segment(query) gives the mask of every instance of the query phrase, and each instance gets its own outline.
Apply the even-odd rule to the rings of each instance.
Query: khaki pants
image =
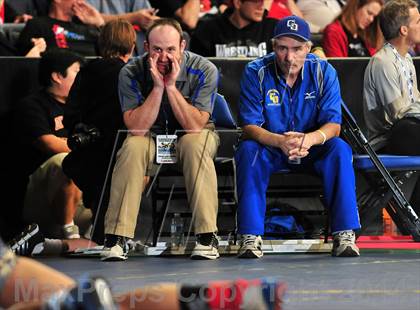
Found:
[[[54,210],[54,200],[59,190],[63,188],[69,181],[68,177],[64,173],[62,169],[62,162],[68,153],[59,153],[54,155],[47,160],[31,174],[26,191],[24,202],[23,216],[25,221],[31,223],[37,223],[47,238],[62,238],[62,224],[57,223],[56,215],[62,211],[58,210]],[[91,215],[90,210],[85,209],[81,199],[79,205],[74,217],[74,221],[76,225],[81,226],[81,233],[90,221]]]
[[[105,233],[133,238],[142,195],[144,176],[153,170],[155,153],[155,141],[150,137],[128,135],[118,153],[112,177],[109,206],[105,218]],[[214,132],[204,128],[200,133],[186,134],[179,139],[177,149],[177,156],[183,172],[189,204],[193,212],[194,228],[196,234],[212,232],[217,232],[217,212],[218,208],[217,185],[217,178],[213,160],[216,154],[219,143],[219,136]]]

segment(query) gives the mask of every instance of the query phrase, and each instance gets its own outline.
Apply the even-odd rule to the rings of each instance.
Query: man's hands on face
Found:
[[[157,53],[149,58],[150,71],[152,79],[154,83],[154,87],[157,87],[163,89],[165,86],[164,77],[160,72],[158,69],[157,64],[157,63],[159,56]]]
[[[154,83],[154,86],[160,88],[166,88],[175,87],[177,78],[180,72],[180,65],[177,59],[173,55],[169,54],[167,55],[168,61],[168,66],[163,75],[159,70],[158,65],[158,61],[159,55],[155,54],[149,58],[149,62],[151,75]]]
[[[180,70],[180,65],[177,59],[173,55],[169,54],[167,56],[168,60],[169,58],[170,66],[171,66],[168,71],[165,75],[164,77],[165,87],[175,87],[177,78],[179,76]]]

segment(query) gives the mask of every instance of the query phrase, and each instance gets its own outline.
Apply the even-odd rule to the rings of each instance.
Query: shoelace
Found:
[[[117,240],[116,244],[120,245],[121,249],[122,248],[124,253],[128,253],[130,249],[130,247],[127,241],[124,237],[118,237]]]
[[[218,237],[217,239],[216,235],[213,234],[211,242],[211,245],[216,248],[218,247]]]
[[[349,232],[340,232],[338,235],[340,242],[345,243],[352,243],[353,241],[353,234]]]
[[[217,248],[219,243],[218,240],[217,236],[214,234],[213,233],[209,242],[208,238],[207,240],[205,240],[201,235],[197,241],[201,244],[203,245],[210,246]],[[208,241],[206,242],[204,241]]]
[[[243,241],[243,244],[246,245],[254,245],[256,241],[256,238],[258,237],[250,235],[246,235]]]

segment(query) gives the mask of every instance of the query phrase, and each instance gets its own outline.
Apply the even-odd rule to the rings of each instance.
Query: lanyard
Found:
[[[390,47],[397,59],[401,66],[402,70],[403,73],[407,83],[408,93],[409,91],[409,96],[411,104],[414,104],[415,102],[413,91],[413,73],[411,69],[408,65],[406,61],[403,60],[401,56],[393,45],[387,42],[385,45]]]
[[[164,100],[162,100],[163,102],[161,103],[162,107],[161,105],[163,115],[165,122],[165,134],[168,135],[168,125],[169,121],[168,112],[166,109],[166,105],[170,105],[164,102]]]

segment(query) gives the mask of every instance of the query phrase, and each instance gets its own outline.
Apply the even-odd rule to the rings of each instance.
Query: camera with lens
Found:
[[[82,123],[78,123],[74,128],[74,132],[68,139],[67,143],[70,149],[74,151],[77,150],[84,149],[92,145],[96,142],[102,138],[101,134],[98,128],[88,125]]]

